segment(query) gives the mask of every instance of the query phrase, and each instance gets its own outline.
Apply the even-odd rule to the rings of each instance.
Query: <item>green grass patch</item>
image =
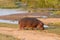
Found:
[[[60,15],[60,11],[54,11],[53,14],[56,15]]]
[[[0,40],[21,40],[13,37],[13,36],[2,34],[0,32]]]
[[[47,30],[49,31],[47,32],[55,33],[60,35],[60,22],[56,22],[48,24],[50,26]]]
[[[49,27],[51,28],[47,29],[49,33],[55,33],[60,35],[60,27]]]
[[[0,27],[5,27],[14,28],[18,28],[19,27],[18,24],[12,24],[4,23],[0,23]]]
[[[47,24],[50,26],[60,26],[60,22],[56,22],[52,23]]]

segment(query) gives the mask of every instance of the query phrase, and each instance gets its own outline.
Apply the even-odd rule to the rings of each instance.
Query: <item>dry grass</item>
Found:
[[[9,35],[1,34],[0,32],[0,40],[20,40]]]
[[[18,25],[16,24],[10,24],[4,23],[0,23],[0,27],[4,27],[13,28],[18,28]]]

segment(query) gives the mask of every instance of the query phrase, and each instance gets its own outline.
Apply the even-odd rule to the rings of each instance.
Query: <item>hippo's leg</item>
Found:
[[[20,25],[20,30],[24,30],[25,25],[21,24]]]

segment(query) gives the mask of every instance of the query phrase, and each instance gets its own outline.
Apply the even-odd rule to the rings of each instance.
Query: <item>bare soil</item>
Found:
[[[60,40],[60,36],[57,35],[52,33],[48,33],[46,30],[42,31],[34,30],[20,30],[13,28],[0,27],[0,33],[8,35],[12,35],[12,36],[17,38],[21,40]]]
[[[57,22],[58,24],[60,22],[60,18],[37,18],[46,24],[51,23]]]

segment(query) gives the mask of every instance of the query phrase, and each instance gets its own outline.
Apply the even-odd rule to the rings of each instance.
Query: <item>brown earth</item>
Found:
[[[0,27],[0,33],[8,35],[12,35],[12,36],[22,40],[60,40],[60,36],[59,36],[55,34],[49,33],[45,30],[43,31],[31,30],[20,30],[20,31],[17,29],[12,28]]]
[[[60,23],[60,18],[37,18],[46,24],[51,23],[56,23],[54,22]]]

